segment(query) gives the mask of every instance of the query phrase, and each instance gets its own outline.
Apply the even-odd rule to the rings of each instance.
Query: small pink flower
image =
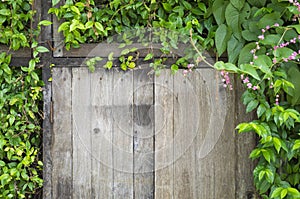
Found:
[[[183,74],[185,77],[188,73],[188,70],[183,70]]]
[[[280,24],[276,23],[275,22],[274,27],[279,27],[279,25]]]
[[[244,84],[249,83],[249,78],[247,76],[243,81]]]
[[[264,39],[264,35],[259,35],[258,38],[259,39],[263,40]]]
[[[261,33],[265,33],[266,30],[264,29],[260,30],[263,32]]]
[[[270,26],[268,24],[266,27],[266,30],[269,30],[270,28]]]
[[[188,64],[187,67],[189,69],[193,68],[194,66],[194,64]]]
[[[252,88],[252,84],[250,83],[248,83],[247,86],[248,88]]]
[[[257,86],[252,86],[254,87],[251,89],[256,90],[259,88]]]
[[[255,55],[253,58],[256,59],[259,57]]]

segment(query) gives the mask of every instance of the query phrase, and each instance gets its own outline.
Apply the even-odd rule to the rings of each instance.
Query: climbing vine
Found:
[[[42,25],[50,25],[51,23],[47,21],[41,21],[33,28],[34,21],[33,18],[35,13],[33,1],[25,0],[4,0],[0,2],[0,43],[2,43],[0,57],[0,198],[30,198],[39,193],[43,182],[41,173],[43,166],[41,159],[41,122],[43,115],[41,110],[42,92],[43,83],[41,79],[41,70],[36,66],[39,62],[39,54],[48,51],[45,47],[39,45],[36,39],[39,34]],[[11,66],[12,52],[25,47],[32,50],[32,58],[28,63],[23,66]]]

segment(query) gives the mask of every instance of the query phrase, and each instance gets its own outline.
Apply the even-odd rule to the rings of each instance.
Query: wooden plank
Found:
[[[208,83],[211,83],[216,77],[208,75],[213,71],[204,69],[196,69],[193,73],[188,75],[189,81],[193,83],[193,87],[195,94],[198,98],[198,109],[199,113],[197,117],[198,126],[198,130],[196,136],[193,141],[193,145],[192,145],[190,150],[196,150],[195,158],[193,162],[191,162],[194,175],[193,179],[195,183],[193,190],[194,198],[214,198],[215,182],[214,172],[214,168],[215,160],[211,160],[211,156],[206,157],[213,149],[213,147],[205,142],[213,142],[207,140],[208,135],[211,134],[215,135],[213,131],[209,130],[210,122],[212,115],[211,113],[214,107],[212,103],[211,98],[210,89]],[[200,156],[201,149],[206,153],[201,153],[205,155]],[[211,82],[207,82],[206,79],[210,79],[208,78],[212,78]]]
[[[98,199],[102,198],[109,199],[113,197],[112,193],[113,187],[113,165],[112,136],[113,121],[112,112],[112,105],[113,93],[111,92],[113,88],[113,73],[104,69],[97,68],[94,73],[91,74],[91,81],[92,89],[91,94],[92,112],[93,112],[91,120],[92,128],[92,139],[91,143],[92,153],[92,198]]]
[[[114,70],[110,70],[114,73],[113,92],[113,134],[113,155],[114,177],[113,194],[113,198],[119,199],[128,198],[133,198],[133,131],[133,115],[132,111],[133,103],[133,71],[121,72]]]
[[[173,198],[174,184],[174,169],[173,160],[174,153],[173,142],[173,127],[174,123],[173,118],[173,109],[174,107],[173,102],[174,98],[173,87],[174,82],[173,80],[173,76],[169,70],[163,70],[160,76],[155,76],[155,129],[155,190],[155,194],[154,198],[159,199],[168,199]]]
[[[20,48],[20,49],[15,51],[10,49],[9,50],[9,46],[1,44],[0,47],[0,53],[5,52],[9,52],[7,53],[13,55],[13,57],[20,58],[30,58],[31,56],[31,49],[29,48]]]
[[[64,45],[64,37],[62,33],[63,32],[58,32],[58,29],[61,23],[62,22],[58,20],[56,16],[53,16],[52,20],[53,22],[53,46],[53,57],[62,57],[64,53],[63,51],[65,50]],[[65,4],[65,0],[61,0],[55,7],[57,7],[57,8]]]
[[[72,81],[72,100],[73,122],[73,198],[91,198],[91,131],[90,123],[91,113],[91,93],[90,74],[87,68],[74,68],[72,71],[73,78]]]
[[[223,127],[222,133],[215,147],[216,152],[214,157],[215,165],[215,198],[235,198],[235,179],[236,161],[235,136],[235,99],[235,93],[227,90],[223,88],[223,84],[220,76],[218,71],[214,71],[215,76],[219,77],[214,81],[215,86],[217,81],[219,86],[216,86],[214,91],[215,95],[212,95],[213,103],[215,108],[219,114],[213,114],[213,122],[215,127],[215,131],[218,132],[220,128],[216,128],[222,126],[221,119],[225,119]],[[219,112],[226,113],[225,117]],[[218,161],[222,164],[217,164]],[[221,94],[224,93],[226,92],[226,94]]]
[[[44,115],[43,126],[43,181],[44,179],[43,186],[43,199],[52,199],[51,191],[52,185],[52,181],[51,177],[52,173],[52,162],[51,157],[52,135],[51,112],[50,114],[51,108],[51,97],[52,91],[51,84],[48,80],[51,76],[51,71],[49,62],[51,55],[50,53],[42,53],[40,57],[46,58],[40,62],[39,66],[43,71],[43,81],[45,84],[43,91],[43,98],[44,102],[43,113]],[[43,0],[39,1],[34,1],[35,6],[37,13],[35,13],[35,25],[41,20],[47,20],[51,21],[51,15],[48,14],[48,11],[51,6],[51,2],[47,0]],[[45,27],[41,27],[41,33],[39,39],[38,37],[38,42],[43,45],[47,47],[44,42],[47,41],[51,41],[52,37],[52,26],[47,26]],[[22,66],[30,61],[24,59],[23,63],[19,62]],[[25,50],[26,52],[31,54],[31,50]]]
[[[197,179],[193,177],[196,176],[196,170],[195,166],[196,158],[196,150],[194,140],[197,135],[199,130],[201,131],[204,128],[199,126],[199,120],[204,119],[200,117],[206,116],[207,112],[199,109],[199,101],[202,101],[198,97],[194,90],[194,86],[202,87],[198,80],[198,74],[194,72],[185,77],[184,77],[181,69],[174,77],[174,179],[176,179],[174,182],[174,198],[198,198],[196,195],[196,181]]]
[[[72,97],[71,90],[71,74],[70,69],[66,68],[59,68],[61,69],[53,68],[53,78],[52,82],[53,96],[52,95],[54,112],[53,115],[53,134],[52,136],[53,140],[51,150],[53,167],[52,168],[52,198],[71,198],[72,194],[72,124],[71,101]]]
[[[256,135],[253,133],[245,133],[243,134],[236,135],[236,164],[237,165],[236,172],[236,180],[235,178],[236,186],[236,199],[253,198],[259,198],[255,190],[253,175],[253,171],[256,164],[249,157],[251,151],[255,148],[256,144]],[[235,92],[236,96],[235,98],[236,110],[236,121],[235,126],[242,122],[251,121],[255,117],[254,114],[245,114],[246,110],[245,106],[241,103],[241,97],[244,91],[241,82],[240,84],[238,79]]]
[[[202,140],[195,139],[202,144],[198,144],[199,147],[197,151],[199,151],[198,158],[200,158],[196,163],[196,167],[199,168],[197,173],[199,181],[196,186],[201,188],[198,193],[198,198],[235,198],[235,153],[234,138],[235,140],[234,131],[234,94],[227,91],[223,88],[223,84],[217,71],[206,69],[199,70],[199,71],[207,85],[207,95],[209,98],[210,113],[208,117],[207,125],[205,135],[202,135]]]
[[[154,148],[154,99],[153,93],[154,89],[153,79],[153,75],[147,74],[151,71],[149,67],[146,69],[134,70],[134,79],[133,102],[134,102],[133,109],[133,116],[134,146],[133,150],[134,154],[134,198],[154,198],[154,174],[153,176],[154,168],[154,156],[153,152]]]

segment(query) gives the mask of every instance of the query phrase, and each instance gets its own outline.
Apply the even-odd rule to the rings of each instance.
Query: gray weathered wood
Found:
[[[235,153],[236,159],[236,180],[235,178],[236,184],[236,194],[235,199],[254,198],[258,198],[255,189],[253,181],[254,181],[253,176],[253,171],[255,164],[249,157],[251,151],[255,148],[256,144],[256,137],[254,133],[245,133],[236,135],[236,155]],[[244,88],[242,88],[242,84],[237,81],[236,86],[236,96],[235,100],[236,104],[236,113],[235,117],[236,121],[235,126],[242,122],[247,122],[254,118],[254,114],[245,114],[246,110],[245,106],[241,102],[241,97],[244,91]]]
[[[150,71],[148,67],[147,69],[134,70],[134,76],[133,103],[134,101],[133,110],[133,125],[134,139],[133,143],[134,155],[134,198],[153,198],[154,184],[154,154],[153,156],[154,146],[154,98],[153,94],[154,88],[153,79],[153,75],[148,74]]]
[[[113,198],[119,199],[128,198],[133,198],[133,131],[133,113],[132,109],[133,105],[133,72],[129,71],[125,73],[112,70],[114,76],[113,83],[113,122],[113,164],[114,168],[113,191]]]
[[[195,162],[199,160],[196,159],[197,156],[196,153],[194,140],[198,133],[199,129],[204,130],[203,127],[199,126],[199,120],[202,120],[201,116],[208,114],[208,112],[199,109],[199,104],[198,106],[200,100],[194,90],[194,86],[202,87],[198,80],[199,74],[194,72],[184,77],[181,69],[174,77],[174,148],[174,198],[198,198],[195,194],[196,188],[196,180],[194,177],[196,174]],[[190,79],[195,76],[195,79]]]
[[[173,129],[174,124],[173,115],[173,102],[174,98],[173,87],[174,82],[173,79],[174,78],[170,71],[171,70],[163,70],[161,75],[159,77],[155,76],[155,141],[155,185],[155,198],[160,199],[166,199],[173,198],[174,186],[174,174],[173,155],[174,157],[173,138],[174,134]]]
[[[217,71],[207,69],[200,71],[204,80],[208,84],[208,89],[206,94],[209,98],[210,108],[210,115],[206,125],[207,131],[204,136],[203,140],[201,140],[202,144],[198,144],[200,153],[198,157],[201,158],[196,162],[196,166],[198,169],[198,179],[199,179],[197,187],[200,187],[199,198],[235,198],[235,157],[234,134],[234,106],[233,102],[234,97],[233,93],[227,92],[224,88]]]
[[[8,52],[8,53],[13,55],[13,57],[22,58],[26,58],[31,57],[31,49],[29,48],[20,48],[19,50],[15,51],[14,51],[8,48],[10,47],[6,45],[0,45],[0,53],[4,52]]]
[[[53,49],[53,57],[61,57],[63,56],[64,46],[64,37],[62,33],[63,32],[58,32],[59,27],[61,23],[58,20],[56,16],[54,16],[52,20],[53,22],[53,43],[54,45],[52,51]],[[61,0],[55,7],[59,7],[65,4],[65,0]]]
[[[236,123],[247,118],[241,116],[243,107],[235,104],[240,91],[231,92],[224,89],[218,72],[211,69],[198,69],[184,77],[181,69],[177,75],[171,75],[170,70],[162,70],[162,74],[158,77],[148,76],[149,69],[139,69],[125,72],[114,69],[108,71],[97,67],[95,72],[91,74],[85,66],[76,68],[54,68],[53,73],[54,128],[51,149],[53,167],[51,176],[53,185],[51,193],[53,198],[151,198],[160,199],[179,198],[204,199],[227,198],[245,198],[250,197],[254,189],[251,180],[253,164],[247,157],[255,144],[253,133],[247,136],[239,137],[234,130]]]
[[[107,71],[103,69],[98,69],[93,73],[91,73],[91,84],[92,88],[91,93],[92,116],[91,120],[92,128],[92,139],[91,144],[92,152],[91,156],[92,160],[92,198],[100,199],[103,198],[108,199],[113,197],[112,193],[113,189],[113,158],[112,144],[113,128],[112,105],[113,93],[111,92],[113,88],[113,74],[111,71]]]
[[[72,101],[71,86],[71,74],[70,69],[66,68],[56,69],[54,67],[53,72],[52,88],[55,95],[53,95],[53,108],[55,111],[53,114],[53,130],[52,141],[53,139],[51,150],[53,167],[52,168],[52,198],[71,198],[72,194],[72,139],[72,111],[71,107]]]
[[[91,103],[91,93],[90,74],[87,68],[74,68],[72,71],[72,101],[73,123],[73,198],[91,198],[91,134],[91,114],[92,110]]]

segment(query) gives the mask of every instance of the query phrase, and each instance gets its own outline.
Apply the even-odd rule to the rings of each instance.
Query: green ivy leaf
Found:
[[[229,2],[230,1],[219,0],[215,0],[213,3],[212,7],[212,11],[215,19],[218,25],[220,25],[224,23],[225,21],[225,10]]]
[[[9,16],[11,13],[12,12],[8,9],[1,9],[0,11],[0,15]]]
[[[238,38],[242,37],[241,36],[240,18],[240,11],[236,8],[235,8],[230,2],[226,8],[225,13],[226,24],[227,22],[228,26],[231,30],[234,30],[233,34]]]
[[[227,48],[227,43],[230,38],[231,34],[228,29],[226,25],[225,24],[221,24],[216,31],[215,40],[217,52],[218,52],[219,56],[223,54]]]
[[[237,60],[241,50],[242,50],[243,46],[244,46],[244,42],[240,42],[234,35],[231,35],[231,37],[227,44],[228,60],[228,61],[232,63],[236,63]]]
[[[61,1],[59,0],[52,0],[52,7],[53,7],[59,3]]]
[[[300,139],[296,140],[293,146],[292,151],[294,151],[300,148],[300,140],[298,140]]]
[[[74,6],[71,6],[70,9],[75,13],[78,15],[82,15],[81,14],[79,10],[78,7]]]
[[[165,11],[170,12],[172,9],[172,7],[170,3],[162,3],[164,10],[167,10]]]
[[[252,52],[250,51],[256,48],[256,46],[255,42],[250,43],[246,44],[240,52],[238,63],[239,65],[249,63],[251,62],[253,58],[253,54],[249,53]]]
[[[244,7],[245,1],[246,0],[230,0],[230,2],[233,6],[239,10],[240,10]]]
[[[144,61],[148,61],[148,60],[152,59],[154,54],[152,53],[148,53],[144,59]]]
[[[279,154],[281,147],[281,142],[279,138],[275,137],[273,139],[273,143],[276,150],[278,154]]]
[[[43,26],[48,26],[52,24],[52,22],[47,20],[43,20],[39,22],[38,25]]]
[[[242,64],[241,66],[240,64],[240,69],[243,73],[248,74],[254,78],[258,80],[260,80],[260,78],[256,70],[253,65],[249,64]]]
[[[42,53],[49,52],[49,51],[46,47],[42,46],[39,46],[36,48],[37,52]]]
[[[257,100],[253,100],[252,102],[251,100],[247,106],[246,111],[248,113],[252,111],[256,108],[257,108],[257,107],[259,103],[259,101]]]

